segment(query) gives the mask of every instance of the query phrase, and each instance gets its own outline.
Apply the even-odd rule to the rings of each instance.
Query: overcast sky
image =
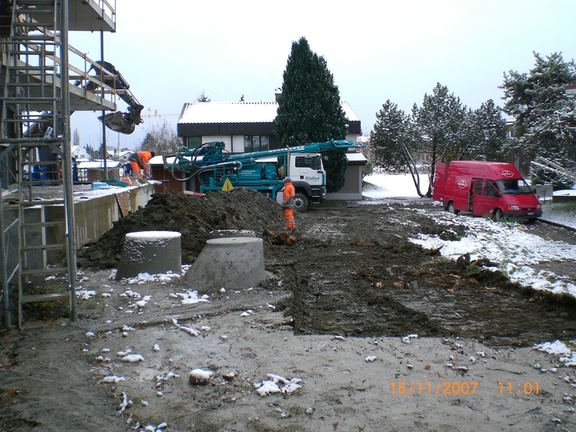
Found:
[[[293,42],[304,36],[314,53],[324,57],[338,87],[341,99],[348,102],[361,120],[363,133],[368,135],[375,124],[375,115],[388,99],[408,113],[414,104],[421,105],[424,94],[431,94],[437,82],[444,85],[468,107],[474,109],[490,98],[501,107],[503,73],[511,70],[527,73],[534,65],[533,51],[545,56],[561,51],[566,62],[576,58],[576,0],[413,0],[391,1],[356,0],[351,2],[310,0],[294,0],[287,2],[264,0],[233,0],[197,2],[178,0],[117,0],[117,32],[104,34],[105,60],[115,65],[130,84],[132,92],[145,108],[143,114],[147,116],[157,113],[162,117],[147,117],[132,135],[123,135],[107,130],[107,145],[135,148],[140,144],[146,132],[166,121],[175,128],[183,104],[195,101],[202,92],[213,101],[238,101],[243,94],[246,101],[274,101],[274,90],[282,85],[282,77]],[[82,145],[101,146],[102,131],[97,112],[72,115],[72,128],[79,131]],[[74,33],[69,37],[72,45],[96,61],[100,58],[100,33]],[[119,109],[124,111],[127,106],[120,100]]]

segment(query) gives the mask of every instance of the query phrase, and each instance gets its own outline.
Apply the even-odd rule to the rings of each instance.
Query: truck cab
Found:
[[[269,164],[275,160],[277,171],[277,179],[282,180],[287,176],[291,178],[296,191],[295,202],[295,207],[297,211],[306,211],[311,203],[321,203],[326,197],[326,174],[323,166],[321,154],[311,153],[289,153],[275,158],[265,158],[256,160],[258,163]],[[271,197],[276,200],[276,195]],[[269,172],[269,168],[265,171]],[[280,190],[278,192],[281,197]]]

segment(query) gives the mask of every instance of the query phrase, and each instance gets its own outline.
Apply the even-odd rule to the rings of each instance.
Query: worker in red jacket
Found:
[[[284,180],[283,197],[283,211],[286,223],[286,230],[295,230],[295,223],[293,209],[295,206],[295,189],[290,177],[286,177]]]
[[[149,161],[155,156],[155,152],[151,151],[138,151],[129,156],[129,160],[131,164],[134,176],[138,179],[142,179],[142,172],[145,179],[150,178],[150,170]]]

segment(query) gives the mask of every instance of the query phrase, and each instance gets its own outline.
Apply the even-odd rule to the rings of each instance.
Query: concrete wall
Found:
[[[119,191],[108,195],[100,196],[79,202],[75,202],[76,244],[77,250],[85,244],[96,240],[113,227],[113,223],[130,212],[135,212],[140,207],[145,207],[155,190],[155,184],[149,184],[142,186]]]
[[[155,190],[155,184],[148,184],[140,187],[122,188],[113,188],[93,194],[88,193],[82,194],[80,199],[76,195],[74,204],[75,214],[75,239],[76,249],[80,249],[84,244],[98,240],[107,231],[113,227],[113,223],[130,212],[135,212],[140,207],[145,207]],[[28,228],[26,232],[26,245],[31,246],[45,244],[62,244],[60,249],[45,251],[31,251],[26,253],[26,268],[31,269],[43,268],[48,264],[56,264],[65,258],[66,235],[65,210],[63,204],[51,204],[49,205],[36,205],[25,208],[24,215],[26,223],[49,222],[54,223],[44,228],[39,226]],[[15,224],[13,229],[7,231],[6,248],[5,247],[7,268],[10,272],[19,261],[18,251],[17,228],[19,224]],[[4,224],[8,227],[18,216],[17,207],[3,212]]]
[[[362,173],[363,165],[353,165],[349,164],[346,169],[345,174],[345,185],[337,192],[328,193],[326,199],[329,200],[362,200]]]

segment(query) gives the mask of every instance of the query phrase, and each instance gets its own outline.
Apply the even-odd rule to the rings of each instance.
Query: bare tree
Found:
[[[142,142],[140,149],[143,150],[153,151],[158,155],[163,155],[174,154],[182,144],[180,137],[178,137],[176,131],[165,120],[160,127],[153,127],[146,135]]]

